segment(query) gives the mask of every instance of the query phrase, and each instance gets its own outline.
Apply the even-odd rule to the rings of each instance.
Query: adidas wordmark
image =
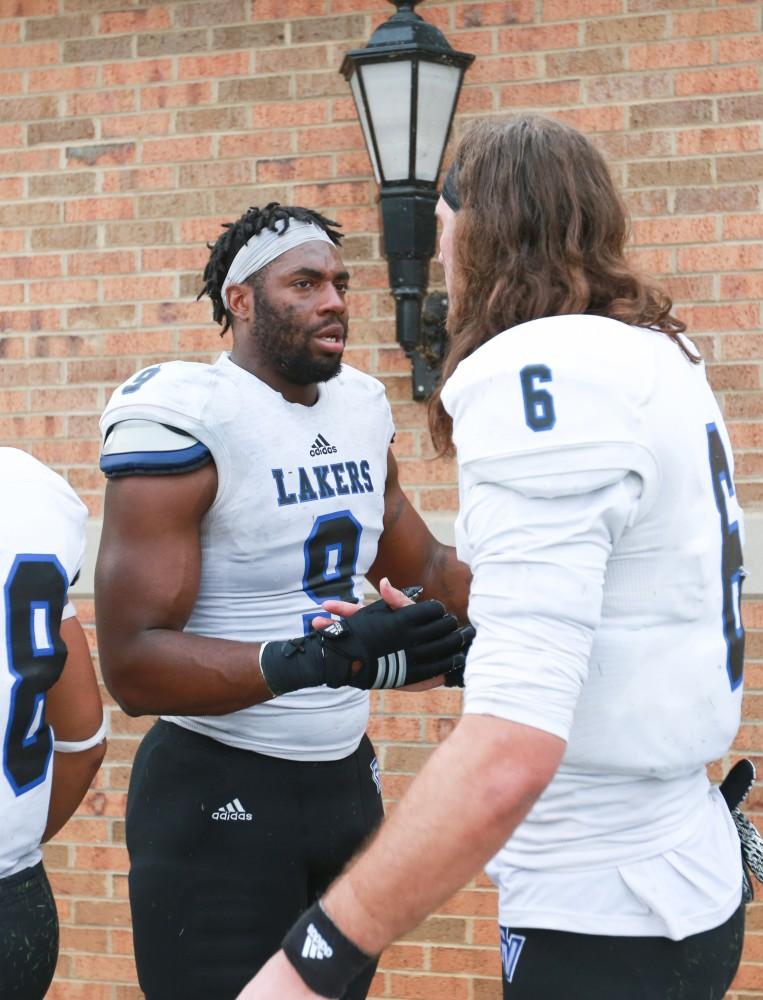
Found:
[[[238,798],[236,798],[212,813],[212,819],[223,821],[252,821],[253,817],[252,813],[246,811]]]

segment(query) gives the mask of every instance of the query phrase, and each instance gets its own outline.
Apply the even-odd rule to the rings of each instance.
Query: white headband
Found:
[[[276,232],[268,228],[253,236],[239,249],[232,262],[222,286],[221,295],[225,306],[229,308],[227,290],[230,284],[243,282],[247,278],[261,269],[285,252],[309,241],[321,241],[335,245],[325,231],[315,224],[290,218],[288,225],[285,220],[278,220],[275,224],[277,228],[281,222],[281,228]]]

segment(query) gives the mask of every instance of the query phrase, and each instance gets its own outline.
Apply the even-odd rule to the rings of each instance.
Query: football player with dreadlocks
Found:
[[[104,413],[102,468],[109,479],[96,583],[98,637],[105,681],[120,704],[130,715],[161,715],[137,753],[126,809],[135,949],[140,983],[150,1000],[232,997],[278,947],[289,925],[327,886],[382,818],[379,771],[366,731],[369,690],[427,682],[460,667],[471,630],[464,625],[469,574],[452,549],[438,544],[402,492],[390,447],[394,425],[381,383],[341,362],[348,329],[348,273],[340,257],[337,225],[316,212],[273,204],[249,210],[212,245],[202,290],[212,301],[214,319],[232,334],[232,348],[211,365],[177,361],[146,368],[116,390]],[[382,600],[318,631],[312,624],[329,608],[360,602],[364,576],[386,596],[392,593],[384,577],[421,585],[423,600],[394,611]],[[346,1000],[365,998],[374,968],[368,967],[345,991]]]

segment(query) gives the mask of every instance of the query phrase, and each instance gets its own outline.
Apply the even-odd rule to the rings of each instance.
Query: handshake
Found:
[[[334,688],[350,686],[366,690],[397,688],[445,675],[446,687],[461,683],[466,653],[475,633],[471,625],[459,626],[457,620],[439,601],[430,600],[393,609],[383,600],[379,600],[308,635],[283,642],[277,641],[266,643],[260,651],[260,667],[269,689],[276,696],[301,688],[324,685]]]

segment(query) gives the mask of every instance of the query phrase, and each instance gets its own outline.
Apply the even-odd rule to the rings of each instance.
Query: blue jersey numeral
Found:
[[[159,373],[161,366],[157,365],[139,372],[131,382],[125,385],[122,389],[122,394],[130,394],[136,392],[148,381]]]
[[[66,573],[54,555],[17,555],[6,582],[3,593],[6,628],[6,647],[8,668],[14,680],[10,695],[9,714],[3,742],[3,771],[17,797],[42,783],[46,775],[52,751],[52,733],[45,722],[45,700],[47,692],[57,680],[63,668],[67,651],[60,634],[60,625],[68,588]]]
[[[305,567],[303,581],[303,591],[318,605],[327,600],[340,600],[353,603],[358,602],[352,585],[357,566],[362,528],[350,511],[343,510],[318,517],[304,545]],[[309,632],[312,619],[326,612],[316,611],[303,615],[305,634]]]
[[[536,383],[547,383],[552,381],[552,371],[545,365],[537,364],[524,367],[520,372],[520,379],[522,390],[526,424],[535,432],[545,431],[554,427],[556,420],[553,398],[549,391],[537,388]]]
[[[720,520],[722,543],[721,572],[723,598],[722,627],[727,649],[726,667],[732,691],[736,689],[743,680],[744,641],[745,635],[741,619],[741,591],[744,575],[739,525],[737,521],[730,523],[727,499],[734,496],[734,488],[727,458],[719,431],[714,423],[706,424],[713,489]]]

